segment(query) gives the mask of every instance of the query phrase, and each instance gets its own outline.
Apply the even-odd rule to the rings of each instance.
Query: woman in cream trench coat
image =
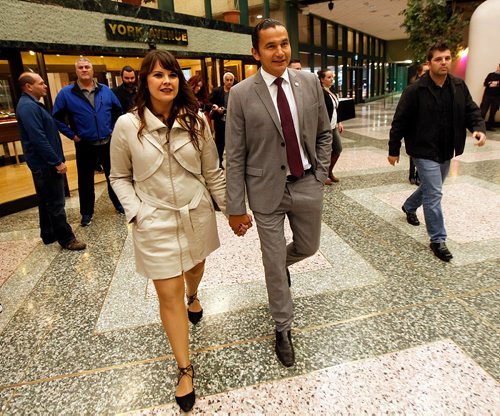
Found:
[[[225,181],[223,172],[219,167],[217,150],[205,118],[199,113],[197,101],[173,55],[166,51],[152,50],[144,57],[140,71],[136,108],[118,119],[111,139],[111,183],[124,208],[127,220],[132,223],[132,227],[137,271],[153,280],[159,300],[161,318],[179,369],[175,398],[182,410],[187,412],[193,407],[195,400],[193,381],[194,373],[189,357],[188,316],[192,323],[197,323],[203,314],[197,296],[197,289],[204,270],[204,259],[219,246],[214,209],[211,198],[225,211]],[[238,234],[243,235],[249,227],[241,225]],[[188,313],[184,301],[185,292],[188,297]]]
[[[119,118],[112,136],[113,147],[111,183],[124,207],[128,222],[133,222],[132,228],[137,272],[151,279],[163,279],[167,276],[177,276],[201,262],[220,245],[216,225],[214,209],[211,200],[211,194],[223,212],[225,212],[225,181],[223,172],[218,166],[218,155],[207,124],[205,128],[207,139],[199,143],[200,152],[193,146],[187,131],[175,121],[168,135],[166,126],[146,108],[144,113],[146,124],[141,140],[137,139],[138,121],[136,113],[129,113]]]

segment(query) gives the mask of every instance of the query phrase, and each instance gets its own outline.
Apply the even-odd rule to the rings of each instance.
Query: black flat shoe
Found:
[[[441,260],[447,262],[449,262],[453,257],[453,256],[447,247],[445,243],[446,242],[438,242],[440,243],[430,242],[430,247],[435,255],[437,257]]]
[[[420,225],[420,223],[416,214],[417,213],[410,213],[409,211],[408,213],[403,204],[403,206],[401,208],[402,210],[406,215],[407,222],[412,225],[416,226]]]
[[[190,322],[194,325],[196,325],[201,319],[203,315],[203,309],[198,312],[195,312],[189,311],[189,305],[191,305],[195,300],[199,300],[197,296],[197,293],[194,294],[190,296],[187,296],[187,300],[188,308],[187,310],[188,314],[188,318]]]
[[[294,365],[295,358],[293,346],[291,338],[291,330],[284,331],[276,331],[276,338],[275,351],[278,358],[281,363],[286,367],[290,367]]]
[[[186,395],[180,397],[176,396],[175,397],[176,402],[183,412],[189,412],[193,408],[195,401],[195,393],[194,386],[192,391]],[[188,376],[194,379],[194,369],[191,363],[188,367],[184,368],[178,368],[179,370],[177,385],[178,385],[183,376]]]

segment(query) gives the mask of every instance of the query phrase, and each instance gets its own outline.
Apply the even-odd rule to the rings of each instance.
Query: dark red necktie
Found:
[[[291,175],[296,177],[300,177],[303,175],[304,171],[299,148],[297,137],[288,101],[281,85],[283,81],[283,78],[279,77],[274,82],[276,85],[278,90],[277,97],[277,102],[283,133],[285,139],[288,165]]]

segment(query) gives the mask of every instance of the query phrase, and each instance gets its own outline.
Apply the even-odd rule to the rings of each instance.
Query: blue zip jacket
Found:
[[[61,141],[56,123],[49,112],[42,103],[38,102],[30,95],[23,92],[16,108],[16,116],[20,130],[25,159],[29,167],[33,171],[54,167],[65,161]]]
[[[95,141],[104,139],[110,137],[115,123],[117,119],[122,113],[122,109],[119,101],[113,92],[106,86],[102,84],[97,84],[95,95],[95,109],[85,96],[76,82],[63,88],[56,97],[54,105],[53,114],[59,130],[63,134],[72,140],[77,134],[82,140],[89,141]]]

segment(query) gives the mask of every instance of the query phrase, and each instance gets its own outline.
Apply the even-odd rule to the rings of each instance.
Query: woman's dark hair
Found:
[[[202,78],[201,74],[196,74],[189,78],[187,82],[190,87],[194,92],[194,89],[201,81],[202,85],[200,89],[195,95],[195,96],[199,102],[204,103],[208,103],[208,92],[205,83]]]
[[[152,110],[150,95],[147,82],[147,77],[158,62],[163,69],[171,71],[177,74],[179,81],[179,87],[177,96],[174,99],[171,113],[165,123],[171,129],[175,120],[177,120],[181,126],[187,130],[192,141],[195,147],[199,149],[198,141],[204,137],[205,127],[205,122],[198,114],[199,107],[198,102],[191,88],[187,83],[183,73],[176,59],[170,52],[162,50],[150,50],[143,59],[139,74],[139,83],[136,101],[136,106],[140,122],[139,129],[137,134],[139,139],[145,124],[145,119],[144,115],[146,107]]]

